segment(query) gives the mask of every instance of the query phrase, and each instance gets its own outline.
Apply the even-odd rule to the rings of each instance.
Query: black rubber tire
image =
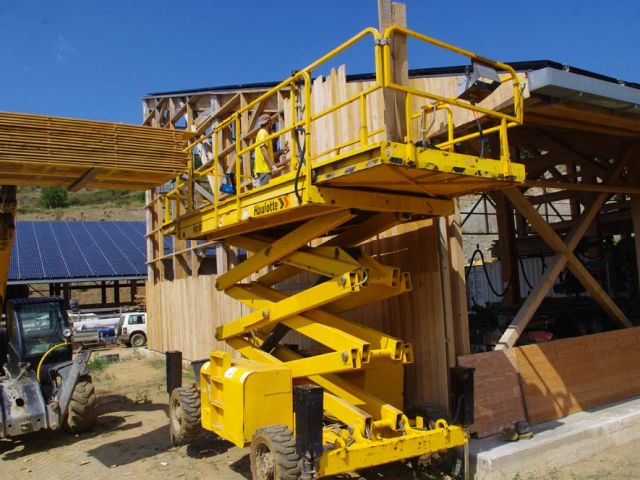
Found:
[[[426,402],[420,402],[407,408],[405,414],[411,420],[415,420],[417,416],[422,416],[424,423],[424,428],[430,430],[435,428],[437,420],[442,419],[448,422],[450,421],[447,411],[437,405]],[[419,457],[419,462],[423,464],[430,465],[443,469],[450,469],[455,458],[455,449],[451,449],[443,450]]]
[[[252,480],[298,480],[301,474],[301,460],[296,451],[295,438],[292,432],[285,425],[273,425],[256,430],[251,444],[250,457]]]
[[[170,436],[172,445],[177,446],[186,444],[193,440],[201,430],[201,405],[200,394],[194,385],[190,387],[183,387],[174,389],[170,396],[169,407]]]
[[[145,335],[141,333],[134,333],[130,338],[129,344],[133,347],[141,347],[146,345],[147,341],[147,339]]]
[[[86,375],[80,377],[72,394],[69,404],[67,414],[63,423],[63,429],[67,432],[73,434],[81,433],[90,429],[96,424],[98,415],[97,410],[97,400],[94,386],[90,375]]]

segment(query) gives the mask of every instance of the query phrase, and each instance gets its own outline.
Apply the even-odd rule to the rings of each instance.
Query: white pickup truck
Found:
[[[123,314],[122,318],[120,340],[128,346],[139,347],[146,345],[147,341],[147,317],[145,312],[133,312],[129,313]]]

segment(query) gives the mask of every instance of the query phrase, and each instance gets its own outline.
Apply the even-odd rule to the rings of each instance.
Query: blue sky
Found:
[[[240,0],[231,1],[105,0],[0,0],[0,110],[138,123],[142,117],[140,99],[146,93],[233,84],[281,80],[294,69],[301,68],[366,26],[377,26],[377,0],[268,1]],[[640,84],[640,65],[637,45],[640,28],[640,2],[636,0],[601,1],[589,0],[540,0],[531,2],[407,0],[408,27],[498,60],[509,61],[548,59]],[[410,68],[464,64],[462,58],[450,58],[417,49],[415,55],[410,44]],[[345,57],[349,73],[371,71],[364,45]]]

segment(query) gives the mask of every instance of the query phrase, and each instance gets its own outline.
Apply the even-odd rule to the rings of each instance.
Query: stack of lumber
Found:
[[[190,134],[182,131],[113,123],[14,113],[0,112],[0,183],[19,185],[40,185],[81,188],[85,187],[117,189],[145,189],[164,183],[186,168],[187,155],[182,151]]]
[[[635,396],[640,395],[640,326],[620,330],[497,351],[461,356],[458,360],[460,366],[475,368],[475,422],[469,430],[481,437],[496,433],[515,422],[526,418],[530,423],[535,424],[557,419],[575,413],[596,408]]]
[[[587,336],[556,341],[543,344],[523,346],[515,350],[530,422],[534,424],[563,417],[578,412],[592,409],[634,396],[640,395],[640,327],[634,327]]]

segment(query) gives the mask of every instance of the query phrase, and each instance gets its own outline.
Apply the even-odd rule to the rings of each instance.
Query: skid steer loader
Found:
[[[43,298],[13,299],[6,301],[6,325],[0,328],[0,438],[6,438],[46,429],[53,430],[63,429],[70,433],[79,433],[92,427],[97,420],[96,397],[87,364],[90,353],[82,351],[72,358],[71,330],[62,300],[56,296]]]

